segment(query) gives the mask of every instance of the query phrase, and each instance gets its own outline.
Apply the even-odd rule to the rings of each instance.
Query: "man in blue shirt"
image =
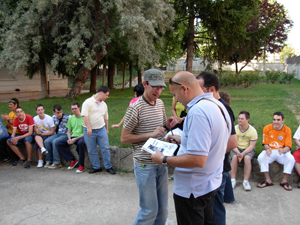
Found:
[[[228,112],[222,104],[214,98],[212,93],[203,93],[194,75],[186,71],[178,72],[169,82],[171,93],[175,96],[175,101],[179,101],[188,109],[188,113],[185,119],[182,136],[169,135],[166,141],[171,140],[181,143],[177,156],[168,157],[164,156],[158,151],[151,156],[153,161],[158,164],[167,164],[171,166],[175,166],[174,179],[174,198],[177,221],[178,224],[215,224],[213,212],[213,203],[214,197],[220,186],[222,181],[223,161],[226,150],[228,140],[231,132],[230,119]]]

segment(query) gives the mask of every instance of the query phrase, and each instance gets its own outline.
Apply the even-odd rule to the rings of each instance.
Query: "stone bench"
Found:
[[[269,172],[272,182],[280,183],[282,181],[283,175],[283,165],[280,164],[276,162],[272,162],[274,163],[269,164]],[[257,158],[254,157],[252,160],[252,168],[249,180],[255,181],[259,183],[260,183],[265,180],[264,175],[260,171],[259,162],[258,164]],[[243,180],[244,176],[244,163],[242,162],[243,163],[239,163],[237,171],[236,179],[239,180]],[[294,168],[292,172],[292,173],[289,177],[288,183],[298,183],[299,177],[299,176],[295,170]]]
[[[122,148],[115,146],[110,146],[111,160],[114,169],[123,171],[132,172],[134,171],[133,161],[132,150],[131,148]],[[280,183],[282,179],[283,175],[283,165],[276,162],[269,165],[270,176],[273,182]],[[252,170],[250,176],[250,181],[255,181],[259,183],[264,181],[264,175],[260,172],[260,168],[256,157],[252,158]],[[243,162],[238,164],[237,174],[236,178],[241,181],[243,180],[244,172],[244,167]],[[299,176],[294,168],[288,182],[291,183],[298,183]],[[85,168],[92,168],[91,163],[89,159],[87,151],[86,150],[85,157]],[[71,145],[70,150],[74,156],[78,159],[78,154],[76,151],[76,145]],[[36,150],[33,150],[32,160],[36,163],[38,159],[38,155]],[[25,145],[21,145],[20,148],[23,154],[27,156],[27,153],[25,149]],[[66,162],[61,156],[61,161],[63,166],[69,166],[70,162]],[[97,148],[98,154],[100,158],[101,165],[103,165],[102,156],[99,148]],[[173,174],[174,170],[174,167],[169,167],[169,174]]]
[[[133,171],[133,166],[132,149],[130,148],[121,148],[114,146],[110,146],[111,162],[112,165],[114,169],[128,171],[130,172]],[[85,161],[84,163],[86,168],[90,168],[92,167],[88,154],[87,150],[85,153]],[[76,159],[80,159],[79,158],[78,154],[76,150],[76,145],[73,145],[69,147],[69,148],[72,153]],[[27,154],[26,147],[25,145],[18,145],[19,149],[26,158],[27,158]],[[37,163],[38,159],[38,155],[37,150],[33,149],[32,156],[32,161]],[[62,156],[61,157],[61,162],[63,166],[69,166],[70,162],[66,162]],[[101,165],[103,165],[102,156],[101,152],[99,148],[97,148],[97,151],[100,159]],[[45,161],[45,157],[43,157],[44,159]]]

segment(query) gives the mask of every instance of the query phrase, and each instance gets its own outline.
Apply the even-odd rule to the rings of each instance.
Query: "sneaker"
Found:
[[[243,181],[243,184],[244,190],[249,191],[251,191],[251,187],[249,182],[247,181]]]
[[[55,169],[63,167],[61,165],[61,164],[53,164],[47,168],[51,169]]]
[[[27,161],[24,167],[25,168],[30,168],[32,164],[32,161]]]
[[[232,188],[233,190],[236,186],[236,180],[235,179],[231,179]]]
[[[76,173],[81,173],[85,171],[85,167],[81,165],[80,165],[78,169],[77,168]]]
[[[49,162],[45,164],[44,167],[45,168],[47,168],[51,166],[51,162],[50,164]]]
[[[42,168],[43,166],[43,160],[38,160],[37,168]]]
[[[78,160],[76,158],[74,161],[72,160],[69,167],[68,166],[68,170],[72,169],[78,164]]]
[[[46,155],[48,152],[43,146],[40,150],[42,154],[42,155]]]

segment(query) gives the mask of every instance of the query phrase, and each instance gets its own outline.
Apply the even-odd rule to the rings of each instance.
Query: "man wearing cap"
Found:
[[[97,151],[97,143],[102,154],[103,162],[104,166],[107,172],[111,174],[116,174],[115,170],[112,167],[110,160],[110,148],[108,138],[108,111],[106,103],[104,102],[108,97],[110,90],[107,86],[101,86],[93,96],[85,100],[82,105],[82,109],[81,114],[83,118],[84,124],[84,140],[86,144],[88,152],[89,157],[93,168],[88,172],[91,173],[101,172],[102,170],[99,157]]]
[[[13,124],[14,120],[17,116],[15,112],[16,108],[19,106],[19,102],[18,99],[14,98],[13,98],[9,100],[9,105],[8,105],[11,111],[8,115],[6,113],[1,115],[1,118],[7,122],[6,127],[8,131],[9,135],[10,136],[6,138],[2,138],[0,141],[0,162],[13,162],[18,160],[19,159],[17,155],[9,148],[8,147],[6,143],[7,139],[9,139],[13,131]],[[21,134],[20,130],[18,128],[16,131],[16,134]]]
[[[168,188],[167,167],[162,165],[158,165],[152,162],[150,154],[140,149],[149,138],[154,138],[162,140],[165,134],[165,130],[176,125],[177,121],[174,117],[170,117],[167,121],[163,101],[158,98],[166,86],[164,80],[164,74],[160,71],[156,69],[150,69],[144,72],[144,82],[143,80],[144,91],[143,95],[133,104],[129,106],[125,115],[125,118],[121,135],[121,143],[132,143],[133,150],[134,170],[140,197],[140,210],[135,220],[134,224],[165,224],[167,219],[168,210]]]

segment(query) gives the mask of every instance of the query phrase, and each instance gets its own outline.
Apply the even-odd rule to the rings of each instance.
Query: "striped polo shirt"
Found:
[[[153,132],[158,126],[163,126],[166,122],[166,117],[164,105],[163,100],[157,99],[154,105],[151,105],[142,95],[135,103],[129,106],[125,115],[125,120],[123,126],[123,128],[127,129],[132,131],[132,134],[140,134]],[[132,143],[133,151],[133,158],[135,162],[142,164],[150,165],[154,165],[151,159],[150,154],[140,149],[147,140],[136,143]],[[164,138],[158,135],[157,139],[161,140]]]

